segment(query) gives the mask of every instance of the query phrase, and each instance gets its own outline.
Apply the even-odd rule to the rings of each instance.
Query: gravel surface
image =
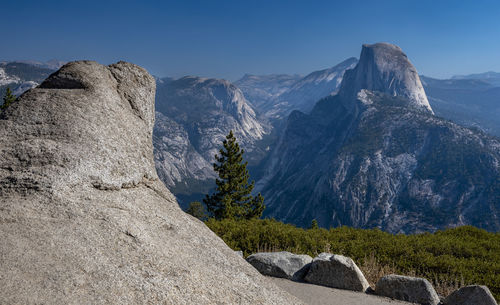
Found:
[[[381,305],[408,305],[413,303],[398,301],[383,297],[345,290],[336,289],[322,286],[305,283],[300,283],[280,278],[268,277],[273,283],[299,299],[305,303],[311,305]]]

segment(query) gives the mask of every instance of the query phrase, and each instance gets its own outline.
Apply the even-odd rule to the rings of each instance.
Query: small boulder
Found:
[[[314,259],[304,281],[315,284],[336,288],[364,292],[369,288],[369,284],[360,270],[351,258],[340,255],[335,255],[326,253],[322,253]]]
[[[239,250],[240,251],[235,251],[235,253],[239,256],[243,258],[244,254],[243,256],[243,251]]]
[[[460,288],[452,293],[445,299],[444,304],[447,305],[497,305],[497,303],[490,291],[486,286],[473,285]]]
[[[427,305],[436,305],[440,303],[440,299],[435,290],[428,280],[421,278],[397,275],[388,275],[383,277],[377,282],[375,290],[377,295],[389,297],[395,299]]]
[[[296,281],[301,281],[307,272],[313,258],[308,255],[299,255],[284,251],[281,252],[263,252],[250,255],[247,259],[248,262],[258,270],[261,274],[276,277],[284,278]]]

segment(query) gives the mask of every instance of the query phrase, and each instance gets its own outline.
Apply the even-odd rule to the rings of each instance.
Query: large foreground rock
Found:
[[[309,255],[299,255],[284,251],[280,252],[263,252],[250,255],[246,260],[252,265],[262,274],[275,277],[284,278],[296,281],[301,281],[304,277],[309,269],[312,259]]]
[[[364,292],[369,288],[369,284],[360,270],[351,258],[340,255],[335,255],[327,253],[322,253],[314,259],[304,281],[311,283],[336,288]]]
[[[445,300],[444,303],[446,305],[498,305],[495,299],[488,288],[485,286],[471,285],[473,286],[467,286],[459,289],[450,294]]]
[[[377,282],[375,292],[379,295],[393,298],[395,299],[427,305],[437,305],[440,301],[440,300],[435,290],[428,280],[421,278],[397,275],[389,275],[383,277]]]
[[[109,66],[86,61],[67,64],[38,87],[25,93],[0,116],[0,299],[2,304],[294,304],[299,302],[273,285],[229,248],[202,223],[181,211],[172,195],[158,179],[154,166],[151,140],[154,121],[154,79],[142,68],[123,62]]]

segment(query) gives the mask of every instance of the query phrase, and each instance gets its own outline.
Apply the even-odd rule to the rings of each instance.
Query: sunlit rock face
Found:
[[[0,256],[0,300],[6,304],[299,304],[297,300],[272,285],[213,233],[201,222],[182,212],[173,196],[158,178],[154,165],[152,140],[154,117],[155,80],[143,68],[122,62],[108,66],[89,61],[68,63],[36,88],[29,90],[0,114]]]
[[[420,108],[432,113],[432,109],[428,101],[417,71],[403,52],[398,46],[386,43],[377,43],[370,45],[363,45],[359,62],[355,69],[347,72],[345,76],[345,82],[342,83],[340,93],[345,96],[355,96],[362,89],[381,92],[394,96],[405,98],[410,102],[412,107]]]

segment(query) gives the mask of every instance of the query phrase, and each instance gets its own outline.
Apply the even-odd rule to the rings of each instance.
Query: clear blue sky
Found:
[[[2,1],[0,23],[3,36],[0,45],[0,60],[35,60],[44,61],[55,58],[62,60],[92,59],[105,64],[123,60],[139,64],[157,76],[171,76],[196,75],[234,80],[245,74],[294,73],[304,74],[333,65],[351,56],[358,57],[362,44],[384,41],[400,45],[421,74],[442,78],[457,74],[500,70],[500,1],[422,0],[320,1],[274,1],[270,0],[222,1],[213,0],[197,1],[184,0],[174,1],[114,1],[107,0],[67,1]]]

